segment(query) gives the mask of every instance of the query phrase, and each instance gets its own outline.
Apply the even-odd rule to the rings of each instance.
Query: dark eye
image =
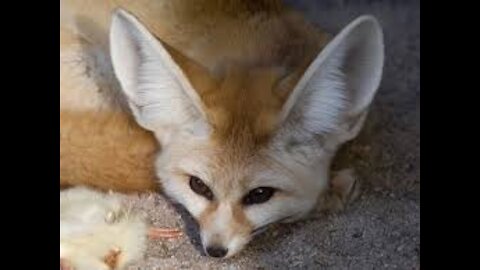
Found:
[[[245,205],[260,204],[269,201],[277,190],[275,188],[267,187],[260,187],[250,191],[243,199],[242,202]]]
[[[209,200],[213,200],[214,197],[212,192],[208,186],[199,178],[194,176],[190,176],[190,179],[189,184],[191,189],[196,193],[204,197]]]

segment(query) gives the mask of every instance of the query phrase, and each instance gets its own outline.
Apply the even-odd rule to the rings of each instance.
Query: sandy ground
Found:
[[[334,33],[360,14],[369,13],[377,16],[384,28],[387,54],[384,78],[363,133],[353,142],[343,148],[334,164],[336,168],[354,167],[357,171],[362,185],[362,195],[343,212],[332,214],[326,214],[315,211],[308,220],[290,225],[283,225],[272,229],[252,242],[239,256],[226,260],[214,260],[201,255],[191,222],[184,222],[171,205],[158,195],[144,195],[128,198],[135,206],[143,211],[156,226],[179,226],[185,228],[190,237],[168,242],[150,242],[145,260],[132,265],[129,269],[318,269],[419,269],[420,221],[419,207],[420,197],[419,133],[420,55],[419,1],[309,1],[289,0],[309,18]]]

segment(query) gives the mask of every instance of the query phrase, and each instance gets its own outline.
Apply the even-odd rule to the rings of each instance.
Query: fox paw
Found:
[[[358,182],[357,177],[353,169],[346,169],[335,172],[333,177],[330,182],[330,186],[328,192],[322,197],[321,204],[321,209],[327,211],[336,211],[343,210],[346,206],[357,198],[360,192],[360,186]]]
[[[334,177],[331,182],[331,189],[334,195],[336,195],[341,202],[345,205],[354,200],[358,197],[359,191],[359,186],[358,182],[357,177],[353,169],[343,169],[345,170],[338,171]]]

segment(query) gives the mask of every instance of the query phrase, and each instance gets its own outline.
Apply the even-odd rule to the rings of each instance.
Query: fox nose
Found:
[[[210,246],[206,248],[206,251],[209,256],[214,257],[220,258],[225,257],[225,256],[228,252],[228,249],[224,248],[220,246]]]

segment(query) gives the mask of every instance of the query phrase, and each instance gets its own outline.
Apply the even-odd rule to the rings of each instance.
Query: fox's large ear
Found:
[[[192,129],[193,132],[207,128],[201,101],[199,96],[184,73],[165,48],[163,44],[154,37],[136,18],[125,11],[118,9],[113,14],[110,32],[110,51],[115,73],[128,100],[131,109],[138,123],[143,127],[154,132],[160,129],[174,129],[183,128]]]
[[[328,44],[311,64],[287,100],[282,111],[281,120],[288,122],[298,131],[303,131],[303,135],[334,134],[337,142],[342,143],[355,137],[361,128],[369,107],[380,83],[383,67],[384,58],[383,35],[380,27],[376,19],[370,16],[361,16],[347,26]]]

